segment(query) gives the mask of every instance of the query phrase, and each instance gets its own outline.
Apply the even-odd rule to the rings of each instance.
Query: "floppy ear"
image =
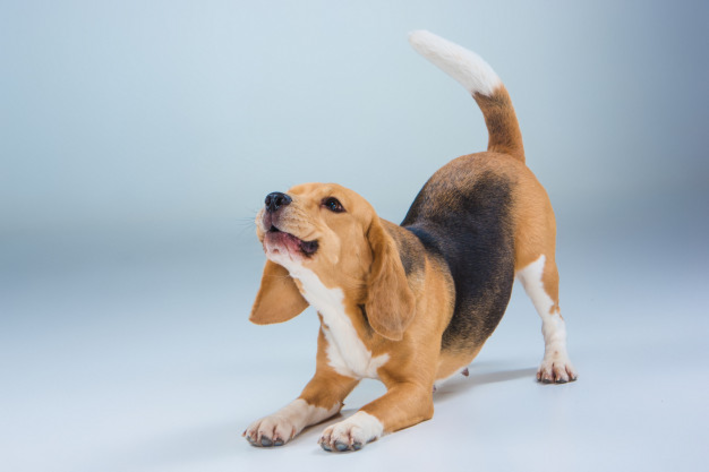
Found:
[[[251,322],[261,325],[285,322],[295,317],[308,307],[308,303],[301,295],[295,283],[285,268],[273,262],[268,259],[264,269],[260,288],[258,292],[249,318]]]
[[[368,290],[365,308],[369,323],[376,332],[385,337],[392,340],[402,340],[404,332],[415,316],[415,297],[408,284],[406,276],[395,241],[385,230],[379,218],[375,218],[367,235],[373,254],[373,259],[368,284]]]

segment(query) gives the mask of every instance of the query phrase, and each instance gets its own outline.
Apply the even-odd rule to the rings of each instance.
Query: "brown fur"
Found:
[[[256,324],[269,324],[285,322],[299,314],[308,307],[308,303],[304,300],[289,273],[285,268],[268,260],[264,269],[261,284],[251,311],[250,320]]]
[[[517,118],[508,92],[502,84],[490,97],[477,93],[473,95],[483,114],[489,133],[488,151],[509,155],[525,163],[525,157],[522,137]]]
[[[343,402],[346,397],[358,384],[360,380],[338,374],[329,364],[326,353],[327,342],[321,329],[318,338],[318,347],[316,359],[316,373],[304,389],[299,398],[305,400],[308,404],[330,410],[337,405],[341,408]]]
[[[376,332],[389,339],[396,341],[402,340],[405,329],[411,324],[415,314],[415,297],[409,286],[403,265],[400,259],[398,249],[393,239],[385,230],[383,225],[378,218],[374,218],[367,233],[367,237],[374,257],[367,282],[368,290],[365,304],[366,314],[370,325]]]

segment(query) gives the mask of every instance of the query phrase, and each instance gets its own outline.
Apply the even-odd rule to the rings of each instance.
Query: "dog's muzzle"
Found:
[[[292,203],[292,198],[286,194],[281,192],[273,192],[265,197],[265,211],[263,215],[263,225],[265,230],[266,244],[273,249],[283,248],[289,252],[298,253],[308,257],[311,256],[318,250],[319,244],[317,240],[309,241],[305,241],[298,238],[292,234],[282,231],[278,226],[280,225],[279,221],[282,214],[281,210],[285,207]]]

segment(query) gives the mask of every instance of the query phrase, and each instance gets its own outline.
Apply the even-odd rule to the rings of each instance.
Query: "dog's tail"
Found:
[[[475,99],[483,113],[489,134],[488,151],[506,153],[524,162],[525,160],[522,138],[515,112],[508,93],[502,82],[490,65],[475,53],[424,30],[410,32],[409,41],[415,50],[461,84]]]

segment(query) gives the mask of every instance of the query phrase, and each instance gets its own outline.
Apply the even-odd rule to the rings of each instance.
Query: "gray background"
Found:
[[[13,471],[224,470],[300,464],[312,470],[383,465],[415,468],[432,450],[437,464],[482,470],[703,469],[708,409],[706,286],[709,169],[705,140],[709,116],[708,8],[706,2],[499,2],[441,1],[274,2],[200,1],[42,2],[28,0],[0,3],[0,438],[0,468]],[[529,165],[548,190],[558,216],[562,308],[569,325],[571,355],[582,376],[577,384],[543,388],[531,380],[543,350],[538,319],[518,289],[501,326],[473,365],[470,378],[453,381],[437,393],[435,420],[385,438],[343,462],[316,447],[320,425],[278,452],[253,449],[238,436],[248,423],[293,399],[312,372],[317,321],[312,310],[287,324],[262,328],[246,321],[264,259],[254,235],[253,218],[267,193],[307,181],[334,181],[359,191],[385,218],[399,222],[424,180],[452,157],[484,149],[488,138],[480,112],[462,88],[409,49],[406,33],[422,27],[475,50],[490,62],[510,90],[521,124]],[[384,391],[377,382],[364,382],[347,403],[346,416]]]

